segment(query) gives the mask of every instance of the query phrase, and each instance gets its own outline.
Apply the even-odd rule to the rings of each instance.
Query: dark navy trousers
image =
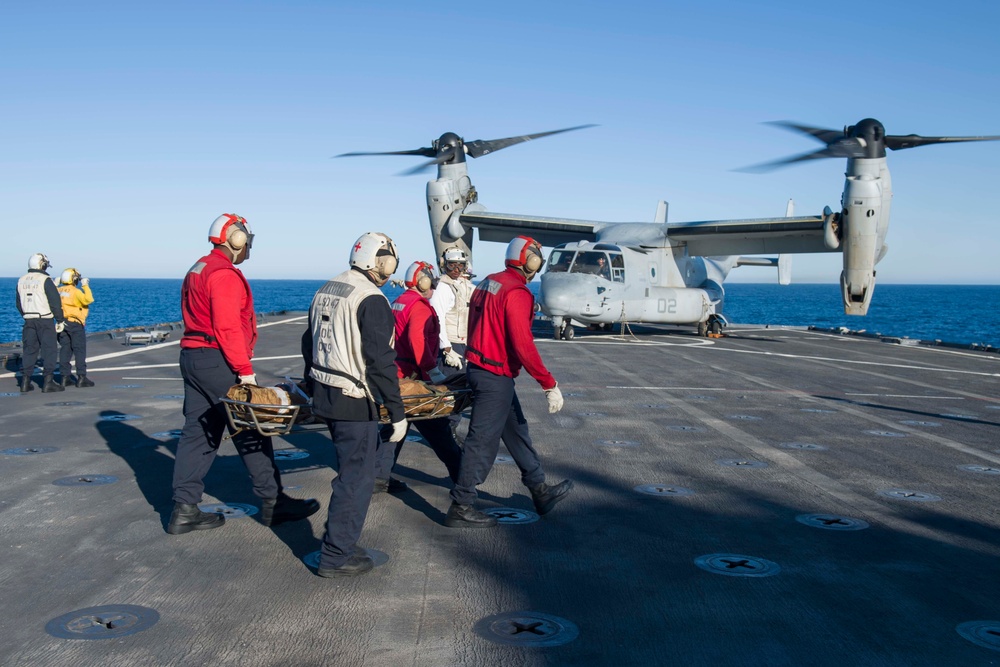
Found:
[[[77,375],[86,375],[86,334],[84,325],[76,322],[66,320],[64,331],[57,336],[60,345],[59,356],[59,367],[62,377],[67,378],[71,375],[71,359],[75,359]]]
[[[237,383],[238,377],[229,367],[220,350],[213,348],[181,349],[180,364],[185,394],[183,407],[185,422],[177,447],[173,478],[174,502],[194,505],[201,501],[204,488],[204,480],[216,456],[224,431],[230,428],[220,398],[225,396],[232,385]],[[244,430],[232,438],[234,445],[250,475],[254,494],[263,499],[277,498],[282,488],[279,472],[275,463],[271,438],[262,436],[254,430]]]
[[[376,451],[379,441],[377,421],[358,422],[326,419],[339,464],[338,473],[331,483],[331,495],[325,532],[321,549],[320,567],[333,568],[343,566],[353,554],[362,531],[373,492],[376,464]]]
[[[55,329],[55,321],[51,318],[33,318],[25,319],[22,331],[22,376],[29,379],[34,371],[34,367],[40,352],[43,360],[43,374],[48,377],[54,374],[58,357],[57,339]]]
[[[485,481],[493,465],[498,452],[501,438],[521,472],[522,482],[529,487],[542,483],[545,478],[538,455],[532,444],[527,423],[515,391],[514,379],[494,374],[476,366],[468,366],[468,383],[473,392],[472,414],[468,435],[465,440],[458,479],[450,494],[455,503],[466,505],[472,504],[477,496],[476,487]]]
[[[453,484],[457,478],[462,454],[462,450],[455,441],[451,431],[449,417],[442,417],[434,419],[413,421],[409,424],[418,431],[447,469],[449,477]],[[398,443],[382,442],[378,445],[376,478],[387,480],[398,458],[403,444],[406,438]]]

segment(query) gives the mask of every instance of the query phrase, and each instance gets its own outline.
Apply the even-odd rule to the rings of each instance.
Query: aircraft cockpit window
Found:
[[[624,260],[621,254],[612,253],[610,256],[611,258],[611,266],[612,280],[615,282],[625,283],[625,273]]]
[[[597,275],[608,280],[612,280],[611,266],[608,260],[607,254],[603,252],[585,251],[580,251],[577,256],[571,270],[572,273],[587,273]]]
[[[575,252],[571,250],[569,251],[556,249],[551,252],[547,265],[547,272],[551,273],[564,272],[568,272]]]

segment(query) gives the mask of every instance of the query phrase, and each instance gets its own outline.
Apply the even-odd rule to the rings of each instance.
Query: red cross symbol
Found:
[[[362,246],[360,242],[359,242],[355,244],[354,249],[356,252],[360,250]]]

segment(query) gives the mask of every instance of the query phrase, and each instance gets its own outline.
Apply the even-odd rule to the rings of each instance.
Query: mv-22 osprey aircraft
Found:
[[[924,137],[916,135],[887,135],[879,120],[865,119],[839,132],[786,122],[774,124],[809,135],[826,145],[816,151],[750,168],[762,170],[818,158],[847,158],[846,178],[839,212],[826,207],[820,215],[794,217],[790,205],[785,217],[668,223],[666,202],[660,201],[653,223],[629,222],[615,223],[488,212],[478,201],[478,194],[467,173],[466,156],[477,158],[521,142],[593,126],[589,125],[496,140],[465,141],[455,133],[445,133],[429,147],[403,151],[347,153],[337,157],[369,155],[416,155],[433,159],[403,174],[414,174],[436,165],[439,177],[427,183],[426,195],[432,235],[438,258],[447,247],[460,246],[471,256],[474,227],[483,241],[507,242],[522,233],[554,248],[541,278],[540,307],[552,320],[556,339],[573,339],[572,321],[608,329],[616,322],[696,324],[701,335],[718,334],[726,323],[722,314],[725,278],[734,267],[742,265],[777,265],[781,283],[788,284],[787,253],[842,252],[841,294],[846,315],[866,315],[875,286],[875,266],[886,254],[892,190],[885,149],[898,150],[937,143],[1000,140],[1000,136],[954,137]],[[778,259],[746,256],[779,253]]]

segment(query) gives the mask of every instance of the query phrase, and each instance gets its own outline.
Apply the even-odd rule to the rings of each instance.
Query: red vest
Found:
[[[521,360],[507,333],[506,303],[513,292],[522,290],[530,294],[533,305],[533,298],[523,278],[511,270],[490,275],[477,286],[470,300],[469,331],[466,360],[495,374],[513,378],[517,376],[522,366]],[[533,308],[529,308],[523,315],[528,321],[529,328],[534,315]]]
[[[408,289],[394,301],[392,308],[394,319],[396,361],[399,378],[410,377],[415,373],[419,379],[427,379],[424,372],[417,365],[417,355],[413,346],[413,332],[408,326],[413,315],[423,308],[426,309],[428,327],[424,331],[424,340],[425,354],[436,361],[439,345],[440,325],[436,315],[428,300],[414,290]]]
[[[196,262],[186,275],[182,287],[181,307],[185,330],[180,344],[182,348],[195,348],[210,347],[222,350],[228,361],[237,360],[236,366],[249,367],[257,336],[256,323],[251,289],[244,276],[220,250],[214,250]],[[242,340],[234,340],[225,336],[219,339],[218,322],[213,322],[211,308],[212,295],[209,286],[209,279],[215,272],[225,270],[232,271],[239,277],[243,289],[227,295],[214,294],[215,298],[224,297],[238,307],[238,321],[230,324],[238,325]],[[240,372],[245,369],[234,367],[235,371]],[[234,310],[234,320],[237,315]]]

